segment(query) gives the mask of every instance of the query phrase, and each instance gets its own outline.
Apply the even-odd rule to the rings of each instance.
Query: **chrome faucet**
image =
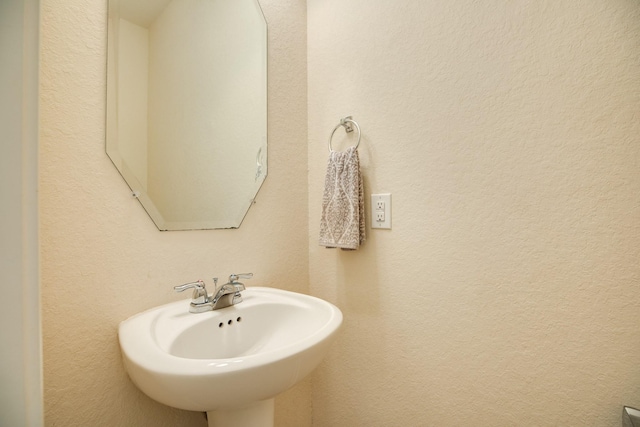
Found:
[[[200,313],[230,306],[242,302],[241,291],[245,290],[244,284],[237,281],[239,279],[248,279],[252,277],[252,273],[244,274],[233,274],[229,276],[229,282],[217,289],[217,284],[218,278],[213,278],[216,289],[213,295],[208,295],[205,284],[202,280],[173,287],[176,292],[181,292],[189,289],[193,289],[192,299],[189,310],[192,313]]]

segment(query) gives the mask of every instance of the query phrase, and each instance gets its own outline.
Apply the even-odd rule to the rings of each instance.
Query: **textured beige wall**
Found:
[[[249,269],[257,273],[253,283],[305,291],[308,267],[312,293],[337,303],[346,315],[341,339],[314,378],[313,413],[315,426],[452,425],[567,425],[618,426],[621,404],[640,405],[640,263],[640,121],[640,9],[634,0],[578,3],[419,1],[382,2],[309,0],[309,187],[306,183],[304,2],[262,2],[270,27],[270,175],[240,231],[158,233],[104,154],[104,82],[105,6],[102,2],[42,2],[41,127],[40,183],[46,425],[205,425],[201,415],[167,409],[140,394],[123,372],[116,337],[117,322],[147,307],[177,299],[169,287],[185,280]],[[345,114],[353,114],[364,130],[361,156],[368,192],[393,192],[394,229],[374,231],[361,251],[348,253],[316,247],[327,132]],[[310,388],[308,382],[278,399],[278,425],[308,425]],[[307,189],[309,193],[309,243],[306,234]]]
[[[306,128],[306,2],[299,0],[261,1],[269,26],[269,91],[269,176],[240,230],[180,232],[159,232],[137,201],[130,196],[128,188],[104,152],[105,121],[106,1],[82,0],[42,1],[41,92],[40,201],[45,405],[45,421],[47,426],[206,426],[203,414],[173,410],[152,401],[137,390],[124,373],[117,342],[117,326],[122,319],[153,306],[186,297],[174,294],[171,286],[190,280],[238,272],[253,271],[255,275],[249,285],[267,285],[304,292],[308,290]],[[310,389],[308,381],[277,400],[276,416],[279,426],[305,426],[310,420]]]
[[[361,0],[308,0],[308,60],[310,292],[334,302],[344,311],[345,323],[338,344],[313,380],[314,426],[619,426],[622,404],[640,406],[640,4],[636,0],[528,1],[397,0],[384,2]],[[364,130],[360,153],[367,192],[393,193],[393,230],[373,230],[361,251],[348,253],[316,246],[328,134],[342,115],[352,114]]]

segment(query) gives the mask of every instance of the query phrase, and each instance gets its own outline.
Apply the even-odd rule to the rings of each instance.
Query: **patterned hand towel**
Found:
[[[356,250],[365,240],[365,224],[363,186],[362,178],[360,173],[358,153],[355,147],[350,147],[344,152],[330,151],[325,181],[320,228],[320,245],[329,248],[341,248],[345,250]]]

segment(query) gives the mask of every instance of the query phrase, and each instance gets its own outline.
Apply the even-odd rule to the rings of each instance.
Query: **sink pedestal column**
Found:
[[[234,409],[224,410],[219,410],[207,412],[208,423],[208,427],[274,427],[274,399],[265,400],[257,402],[252,406]]]

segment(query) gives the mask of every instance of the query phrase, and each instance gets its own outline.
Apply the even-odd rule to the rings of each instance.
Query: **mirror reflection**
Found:
[[[160,230],[231,228],[239,227],[266,176],[267,170],[267,32],[265,20],[257,0],[109,0],[107,108],[107,153]]]

